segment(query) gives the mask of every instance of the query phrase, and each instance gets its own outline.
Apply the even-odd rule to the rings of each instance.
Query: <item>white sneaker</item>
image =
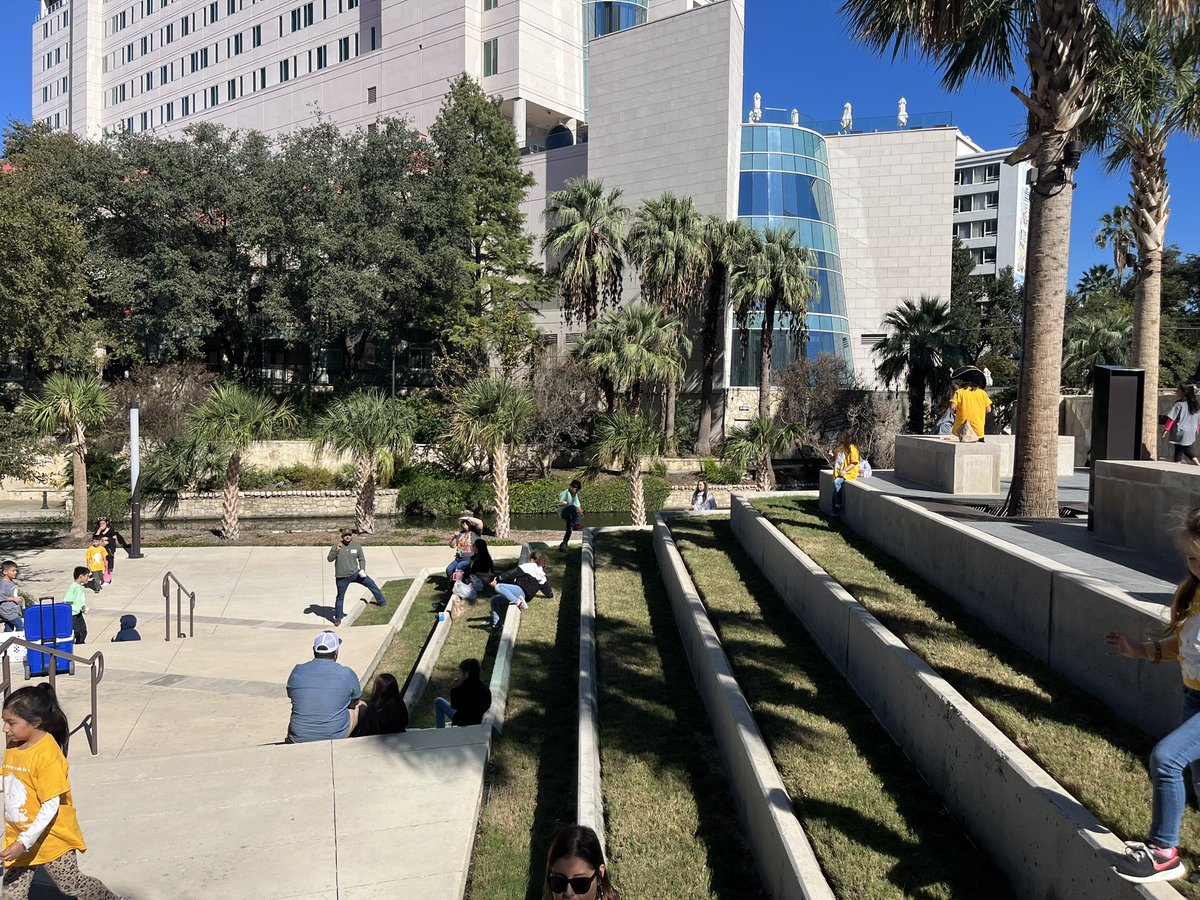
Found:
[[[523,611],[528,608],[528,603],[523,597],[516,604],[519,609]]]

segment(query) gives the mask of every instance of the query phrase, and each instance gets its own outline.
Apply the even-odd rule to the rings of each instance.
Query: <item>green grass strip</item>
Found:
[[[429,682],[416,709],[410,711],[410,728],[435,728],[434,700],[439,696],[449,698],[452,682],[457,675],[460,662],[468,658],[478,658],[481,663],[481,676],[485,684],[489,682],[499,643],[499,633],[493,634],[490,629],[491,619],[490,597],[493,591],[487,587],[477,600],[465,602],[465,614],[452,624],[430,676]],[[447,596],[448,590],[442,589],[441,597]]]
[[[427,579],[417,595],[402,627],[396,632],[368,681],[368,687],[376,675],[387,672],[393,674],[404,688],[436,621],[436,615],[432,612],[434,604],[439,600],[441,595],[432,579]],[[398,589],[399,581],[388,581],[380,588],[389,602],[387,609],[395,610],[395,606],[402,599],[407,588]]]
[[[580,558],[577,548],[565,555],[553,553],[547,572],[556,596],[552,599],[537,597],[523,614],[512,666],[503,735],[494,744],[486,804],[483,810],[473,856],[467,896],[479,900],[540,899],[546,852],[555,830],[575,821],[578,718],[577,698]]]
[[[356,626],[379,625],[388,624],[395,613],[398,605],[406,594],[414,579],[410,578],[404,578],[386,582],[381,588],[389,602],[387,606],[379,607],[373,603],[365,604],[365,608],[351,625]]]
[[[671,896],[694,898],[754,898],[763,893],[737,818],[705,708],[696,690],[671,607],[661,581],[650,532],[609,532],[596,535],[597,640],[600,738],[609,863],[617,889],[630,898],[660,897],[669,877]]]
[[[988,898],[1011,897],[1004,878],[971,844],[918,773],[779,598],[772,587],[734,539],[728,520],[676,519],[670,527],[792,799],[795,810],[834,892],[841,898]]]
[[[1145,840],[1151,822],[1151,788],[1144,765],[1154,742],[1140,730],[1123,722],[1106,706],[963,610],[952,598],[928,584],[901,563],[842,526],[821,516],[816,499],[783,499],[756,504],[767,517],[907,645],[934,668],[1111,830],[1126,839]],[[1180,849],[1192,861],[1200,860],[1200,817],[1190,807],[1185,811]],[[1200,898],[1200,884],[1172,883],[1185,896]],[[1095,622],[1096,642],[1102,641],[1106,623]],[[1163,697],[1163,703],[1179,704],[1178,696]]]

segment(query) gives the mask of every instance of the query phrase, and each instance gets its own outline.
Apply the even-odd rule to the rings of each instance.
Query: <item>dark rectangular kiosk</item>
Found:
[[[1144,396],[1144,370],[1136,368],[1108,365],[1093,366],[1094,392],[1091,435],[1088,515],[1088,529],[1093,530],[1093,503],[1096,461],[1101,460],[1138,460],[1143,458],[1143,439],[1141,425],[1141,412]]]

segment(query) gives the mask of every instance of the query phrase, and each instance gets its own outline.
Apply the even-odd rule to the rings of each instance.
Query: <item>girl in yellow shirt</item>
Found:
[[[844,431],[839,434],[839,442],[832,454],[834,483],[833,506],[834,513],[838,514],[844,505],[843,486],[846,480],[857,480],[859,473],[860,454],[850,431]]]
[[[4,894],[11,900],[26,900],[36,867],[42,866],[62,893],[85,900],[118,900],[101,881],[78,871],[76,853],[86,850],[71,797],[67,762],[63,753],[68,737],[67,721],[53,690],[47,683],[16,690],[3,706],[3,729],[8,739],[3,764],[5,815],[4,847],[0,855],[4,865]]]
[[[1184,771],[1190,770],[1193,783],[1200,788],[1200,508],[1195,508],[1187,516],[1182,537],[1188,575],[1178,586],[1172,600],[1169,623],[1152,641],[1138,642],[1119,632],[1108,632],[1106,639],[1110,652],[1118,655],[1157,663],[1164,659],[1179,660],[1184,686],[1180,725],[1156,744],[1150,756],[1149,769],[1153,790],[1152,819],[1148,839],[1144,842],[1126,842],[1126,854],[1115,861],[1113,867],[1122,878],[1137,883],[1173,880],[1185,877],[1186,871],[1177,848],[1185,800]]]

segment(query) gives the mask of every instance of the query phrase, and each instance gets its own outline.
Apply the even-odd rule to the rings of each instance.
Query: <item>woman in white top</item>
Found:
[[[716,510],[716,505],[715,497],[709,492],[707,483],[704,479],[697,482],[691,501],[690,508],[694,511],[699,511]]]
[[[1164,428],[1163,436],[1168,438],[1174,449],[1174,462],[1182,462],[1186,460],[1195,465],[1200,466],[1200,462],[1192,449],[1192,445],[1195,441],[1200,423],[1200,402],[1197,398],[1195,385],[1185,384],[1177,388],[1177,401],[1172,408]]]

